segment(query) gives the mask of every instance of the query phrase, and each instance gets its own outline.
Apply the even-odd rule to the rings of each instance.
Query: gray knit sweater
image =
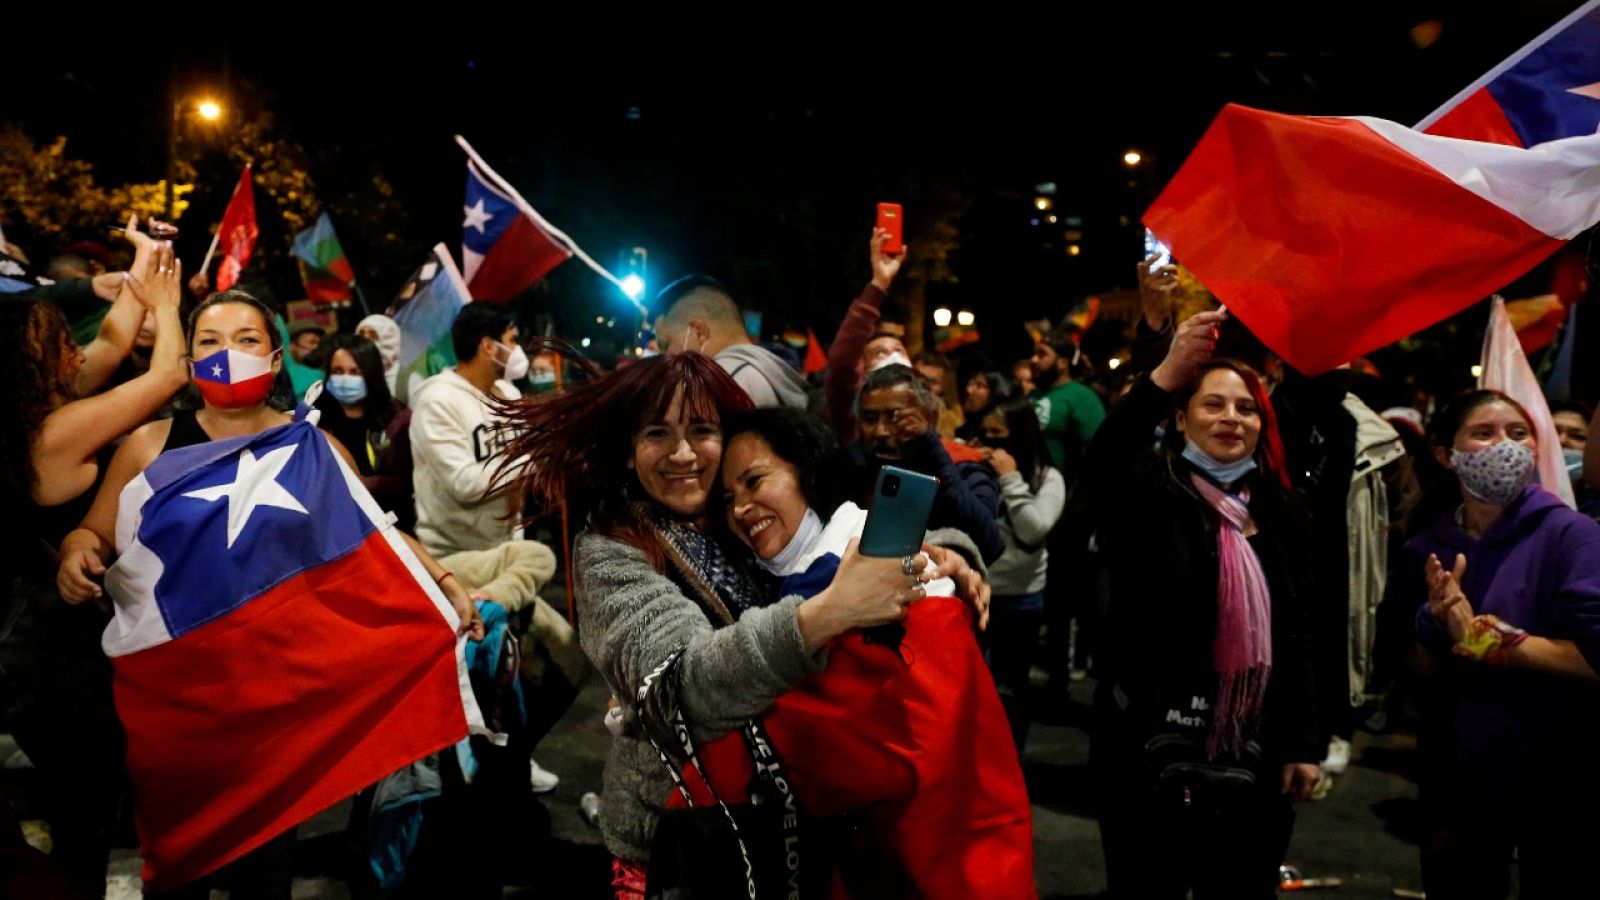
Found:
[[[670,775],[638,723],[635,702],[638,685],[668,656],[682,646],[680,710],[700,743],[732,730],[767,707],[792,685],[825,667],[826,650],[807,656],[797,622],[798,595],[743,613],[734,625],[715,629],[703,611],[666,576],[656,572],[644,554],[631,545],[586,531],[576,539],[573,564],[580,640],[585,651],[622,705],[623,733],[613,739],[603,778],[602,832],[609,851],[626,861],[646,862],[658,816],[673,789]]]

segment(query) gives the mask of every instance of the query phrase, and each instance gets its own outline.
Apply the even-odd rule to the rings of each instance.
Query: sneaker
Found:
[[[1333,737],[1330,741],[1327,756],[1321,763],[1322,771],[1335,775],[1342,774],[1347,770],[1350,760],[1350,751],[1351,747],[1350,742],[1339,737]]]
[[[553,791],[560,782],[559,776],[541,767],[531,756],[529,761],[530,771],[530,784],[532,792],[536,794],[544,794]]]

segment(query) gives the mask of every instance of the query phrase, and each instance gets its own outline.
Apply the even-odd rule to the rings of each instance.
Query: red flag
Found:
[[[803,373],[807,375],[824,370],[827,365],[827,357],[812,330],[808,328],[806,333],[807,337],[806,355],[802,367]]]
[[[258,234],[249,165],[243,171],[219,227],[217,236],[224,255],[216,274],[216,290],[221,291],[229,290],[236,283],[253,250]]]

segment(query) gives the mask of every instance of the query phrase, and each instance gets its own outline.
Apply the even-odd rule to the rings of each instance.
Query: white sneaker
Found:
[[[1330,741],[1327,756],[1321,763],[1322,771],[1335,775],[1345,773],[1349,765],[1351,747],[1350,742],[1339,737],[1333,737]]]
[[[532,792],[536,794],[544,794],[552,792],[560,782],[559,776],[541,767],[531,756],[529,760],[530,772],[530,784]]]

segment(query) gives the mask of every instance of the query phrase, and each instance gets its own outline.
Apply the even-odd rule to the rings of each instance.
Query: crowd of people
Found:
[[[1110,893],[1123,898],[1273,896],[1300,802],[1324,796],[1350,762],[1355,731],[1419,717],[1422,881],[1434,897],[1506,897],[1515,870],[1523,897],[1582,896],[1591,817],[1550,817],[1544,797],[1589,797],[1583,764],[1600,720],[1600,445],[1587,442],[1596,414],[1576,399],[1550,405],[1578,504],[1571,509],[1539,484],[1535,416],[1495,390],[1421,399],[1359,364],[1312,375],[1287,367],[1214,301],[1179,304],[1176,263],[1139,262],[1140,311],[1108,365],[1087,355],[1082,328],[1066,318],[1034,331],[1032,354],[994,360],[979,342],[949,354],[913,345],[884,309],[905,256],[872,232],[868,283],[843,313],[822,371],[805,377],[781,347],[752,340],[734,292],[710,276],[686,276],[655,297],[649,352],[606,371],[559,339],[525,339],[511,306],[470,302],[450,328],[455,365],[397,392],[402,327],[381,313],[335,328],[295,321],[249,289],[216,292],[132,221],[125,267],[97,271],[66,253],[50,266],[57,283],[0,301],[0,327],[15,350],[0,381],[4,487],[27,532],[5,550],[0,675],[3,721],[44,780],[54,896],[100,896],[128,790],[122,760],[129,749],[101,642],[124,489],[166,452],[276,428],[305,400],[337,455],[399,528],[474,640],[506,647],[512,677],[473,681],[509,741],[439,758],[444,785],[398,864],[359,866],[351,884],[400,896],[499,895],[503,868],[452,864],[474,848],[473,818],[559,783],[532,755],[592,667],[611,693],[599,821],[618,900],[651,896],[1034,896],[1031,822],[1022,769],[1031,724],[1077,680],[1094,679],[1090,766]],[[857,549],[887,466],[937,480],[920,551],[883,559]],[[290,896],[293,829],[201,880],[158,896]],[[571,562],[573,626],[544,596],[563,557]],[[363,860],[381,853],[359,813],[350,829]],[[570,548],[548,517],[560,511],[573,524]],[[232,384],[205,377],[211,362],[237,370]],[[93,312],[100,325],[75,336],[71,319]]]

